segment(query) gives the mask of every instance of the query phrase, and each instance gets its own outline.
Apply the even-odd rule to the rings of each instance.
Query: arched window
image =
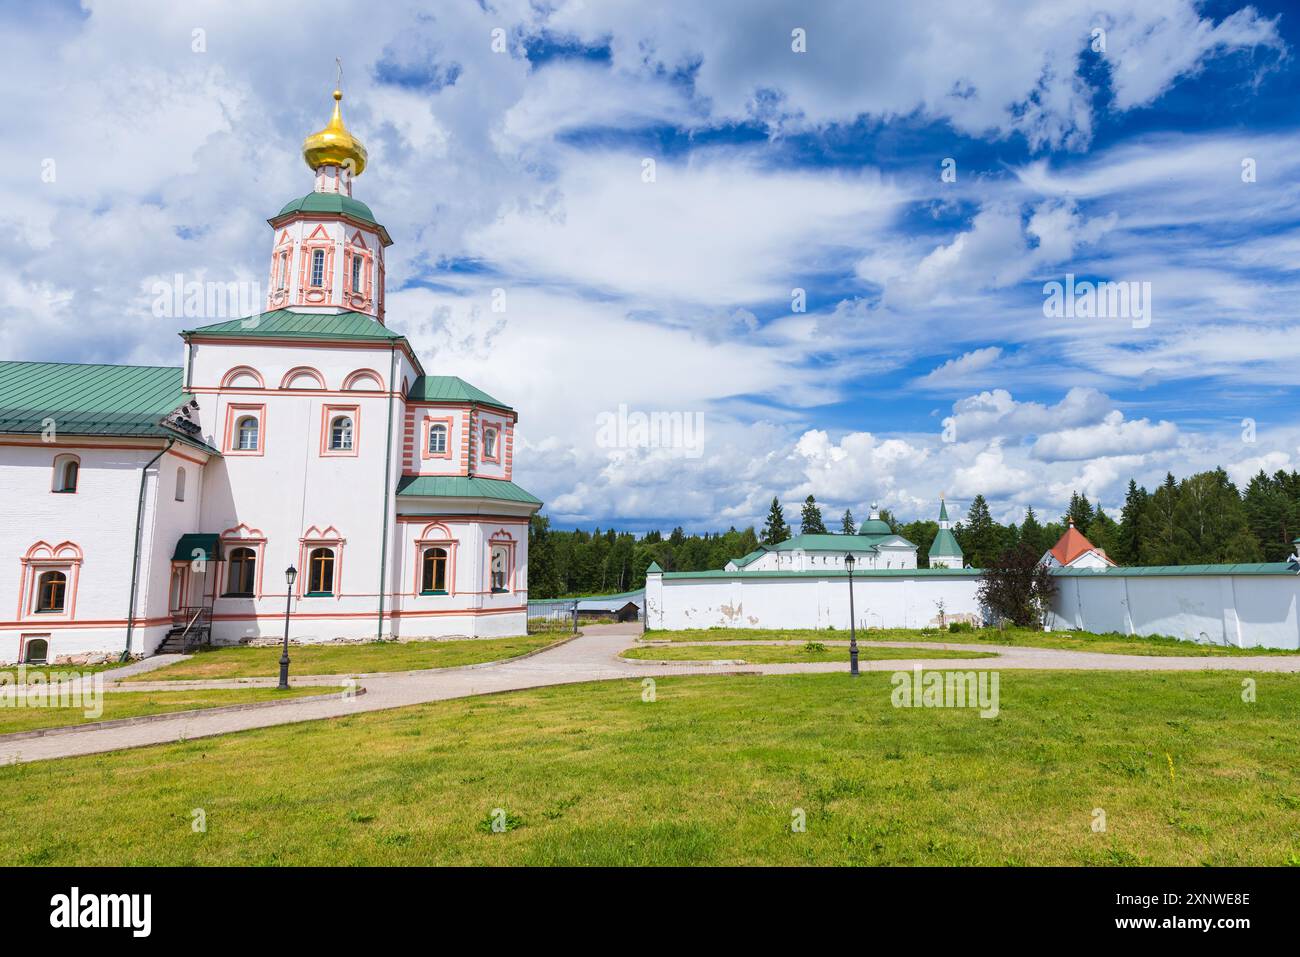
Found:
[[[366,369],[353,370],[343,381],[343,390],[362,391],[377,391],[383,388],[379,375],[372,370]]]
[[[44,638],[30,638],[25,642],[23,658],[23,662],[27,664],[46,664],[48,660],[48,640]]]
[[[174,494],[175,501],[184,502],[186,493],[186,471],[184,467],[179,467],[176,474],[175,495]]]
[[[490,571],[492,592],[503,592],[507,590],[509,563],[509,551],[507,547],[502,545],[494,545],[491,550]]]
[[[250,597],[255,594],[256,568],[256,554],[253,549],[245,547],[237,547],[230,552],[228,570],[226,595]]]
[[[331,421],[330,430],[329,448],[333,451],[350,451],[353,447],[353,423],[351,418],[347,416],[337,416]]]
[[[64,609],[67,581],[66,575],[62,572],[56,571],[48,571],[39,576],[36,612],[62,612]]]
[[[435,424],[430,427],[429,433],[428,450],[430,454],[445,454],[447,447],[447,426],[442,424]]]
[[[253,416],[245,416],[238,420],[236,428],[236,449],[243,451],[254,451],[258,449],[259,433],[259,424],[257,418]]]
[[[55,462],[55,472],[54,491],[61,493],[76,493],[79,475],[79,462],[74,456],[58,457]]]
[[[483,455],[485,459],[493,459],[497,458],[497,429],[493,427],[484,428],[483,437]]]
[[[323,249],[317,249],[312,252],[311,266],[310,285],[314,287],[318,287],[323,286],[325,253]]]
[[[439,547],[431,547],[424,550],[422,561],[421,594],[445,594],[447,590],[447,564],[448,558],[446,549]]]
[[[256,370],[246,366],[239,366],[229,370],[222,379],[222,388],[244,388],[251,389],[264,387],[264,381],[261,375]]]
[[[317,548],[310,552],[308,560],[308,595],[333,595],[334,566],[334,554],[332,550],[327,548]]]

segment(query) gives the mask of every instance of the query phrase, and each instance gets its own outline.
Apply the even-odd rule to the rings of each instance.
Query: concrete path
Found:
[[[641,680],[653,676],[715,674],[789,674],[846,671],[847,663],[718,666],[704,662],[663,663],[630,661],[617,657],[622,650],[635,644],[641,633],[638,623],[586,627],[581,637],[539,654],[498,664],[370,676],[361,679],[367,694],[340,700],[288,702],[274,708],[211,715],[195,714],[128,727],[94,730],[0,744],[0,763],[14,763],[74,756],[211,736],[263,727],[357,714],[434,701],[553,685],[615,679]],[[997,652],[1000,657],[980,659],[908,659],[861,661],[862,671],[899,671],[919,665],[927,669],[985,670],[1030,669],[1101,670],[1300,672],[1300,656],[1209,658],[1130,656],[1031,648],[947,643],[861,642],[872,645],[906,648],[926,647]],[[126,690],[193,687],[234,688],[275,684],[275,678],[193,682],[133,682]],[[347,680],[347,676],[299,676],[294,683],[338,685]]]
[[[117,668],[109,669],[99,673],[106,682],[118,681],[138,674],[150,672],[188,659],[191,655],[179,654],[161,654],[135,661]],[[68,666],[68,670],[75,671],[75,666]]]

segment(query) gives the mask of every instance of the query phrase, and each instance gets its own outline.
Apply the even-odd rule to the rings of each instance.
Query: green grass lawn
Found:
[[[290,646],[291,675],[355,674],[417,670],[458,666],[511,658],[546,647],[566,638],[562,633],[493,639],[397,642],[388,641],[351,644]],[[189,659],[157,670],[139,674],[125,681],[185,680],[271,676],[278,675],[281,647],[239,647],[200,652]]]
[[[0,707],[0,734],[118,719],[158,713],[188,710],[337,692],[342,689],[325,687],[302,687],[283,692],[273,689],[195,690],[155,692],[107,692],[102,695],[103,711],[101,715],[87,716],[83,707]]]
[[[29,681],[33,678],[39,676],[40,680],[48,681],[51,673],[58,674],[74,674],[97,673],[123,666],[115,661],[110,663],[91,665],[60,664],[56,665],[23,665],[25,678]],[[10,676],[10,683],[16,683],[20,665],[0,665],[0,676],[6,675]]]
[[[789,864],[1300,864],[1300,675],[1259,674],[1256,703],[1243,703],[1240,673],[1003,672],[999,717],[985,720],[969,709],[894,709],[889,674],[658,678],[654,702],[645,702],[641,680],[562,686],[451,701],[81,758],[0,767],[0,865],[223,864]],[[195,808],[206,812],[206,833],[190,829]],[[1095,808],[1105,811],[1106,831],[1094,832]],[[798,811],[806,818],[806,832],[791,832]]]
[[[1079,631],[1049,633],[1027,629],[1008,628],[1004,631],[991,628],[965,632],[954,632],[919,629],[875,629],[858,631],[858,641],[909,641],[1023,646],[1145,656],[1227,656],[1294,655],[1300,652],[1274,649],[1229,647],[1203,644],[1166,637],[1131,637],[1114,633],[1098,635]],[[768,629],[710,628],[689,630],[652,630],[645,633],[645,639],[660,641],[723,641],[746,640],[848,641],[848,631],[824,629]]]
[[[810,651],[802,645],[732,645],[711,646],[666,646],[636,647],[623,652],[622,657],[635,660],[670,661],[741,660],[752,664],[839,662],[849,667],[849,651],[847,647],[832,646]],[[859,660],[885,660],[907,658],[996,658],[997,654],[965,651],[947,651],[926,648],[899,649],[859,646]]]

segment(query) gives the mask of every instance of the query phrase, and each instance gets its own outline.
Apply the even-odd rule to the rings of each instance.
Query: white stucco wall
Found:
[[[1049,626],[1055,630],[1070,629],[1143,635],[1163,635],[1190,640],[1243,647],[1300,648],[1300,622],[1296,611],[1300,598],[1300,576],[1292,574],[1120,575],[1111,573],[1092,575],[1059,575]]]
[[[844,574],[825,575],[807,574],[749,576],[739,573],[724,577],[666,577],[657,573],[646,576],[647,627],[653,629],[686,629],[720,627],[747,628],[849,628],[849,585]],[[936,575],[929,572],[917,575],[854,575],[854,618],[859,628],[919,628],[939,625],[938,602],[943,601],[946,620],[981,616],[977,597],[978,577],[958,572]]]
[[[1057,575],[1058,587],[1047,626],[1053,630],[1076,629],[1088,632],[1170,636],[1195,641],[1250,647],[1300,649],[1300,574],[1121,575],[1107,574]],[[763,628],[846,628],[849,620],[847,579],[842,575],[776,574],[709,575],[695,577],[649,574],[646,587],[647,622],[650,629]],[[979,574],[935,574],[931,571],[914,576],[867,574],[854,577],[855,620],[858,627],[918,628],[938,625],[938,600],[944,601],[946,619],[982,617],[977,598]]]
[[[125,646],[136,516],[142,469],[165,447],[161,440],[68,437],[47,445],[32,435],[7,439],[0,453],[0,554],[10,563],[7,574],[0,574],[0,662],[16,662],[23,636],[48,636],[50,659],[93,652],[121,652]],[[181,533],[193,529],[201,493],[202,453],[183,446],[174,447],[195,462],[168,453],[152,466],[147,479],[141,546],[141,560],[132,649],[136,653],[152,651],[170,625],[167,610],[170,556]],[[56,548],[68,542],[82,557],[69,584],[67,609],[63,614],[34,613],[31,609],[32,574],[24,580],[22,558],[40,541]],[[81,461],[76,493],[52,493],[52,466],[56,455],[75,454]],[[174,502],[176,469],[187,468],[186,502]]]

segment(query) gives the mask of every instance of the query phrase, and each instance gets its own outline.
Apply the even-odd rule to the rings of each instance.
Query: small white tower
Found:
[[[334,111],[326,127],[307,137],[302,147],[303,158],[314,173],[314,191],[285,205],[279,213],[267,221],[275,231],[270,267],[266,310],[287,309],[303,312],[335,313],[344,310],[366,314],[383,324],[384,310],[384,249],[392,243],[385,228],[377,222],[368,206],[352,198],[352,181],[367,168],[366,148],[343,125],[340,105],[342,91],[334,89]]]

